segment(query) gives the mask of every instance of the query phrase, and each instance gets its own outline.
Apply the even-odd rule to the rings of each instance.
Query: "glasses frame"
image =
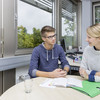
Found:
[[[46,38],[51,39],[56,38],[57,34],[54,34],[54,35],[46,37],[44,36]]]

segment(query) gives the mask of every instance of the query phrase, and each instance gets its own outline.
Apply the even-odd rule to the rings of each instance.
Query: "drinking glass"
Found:
[[[32,88],[33,80],[32,79],[28,79],[24,81],[25,93],[31,93],[32,92]]]

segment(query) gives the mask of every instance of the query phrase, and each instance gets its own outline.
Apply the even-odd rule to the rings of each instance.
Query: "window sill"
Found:
[[[21,56],[15,56],[3,58],[0,58],[0,71],[8,70],[11,69],[20,67],[25,66],[29,65],[27,66],[29,66],[31,55],[23,55]]]

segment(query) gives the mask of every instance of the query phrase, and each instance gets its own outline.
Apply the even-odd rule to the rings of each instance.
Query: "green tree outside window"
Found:
[[[22,26],[18,26],[18,49],[27,48],[33,48],[37,46],[43,42],[41,38],[40,31],[40,29],[33,28],[33,34],[31,34],[27,33],[27,29],[21,25]]]

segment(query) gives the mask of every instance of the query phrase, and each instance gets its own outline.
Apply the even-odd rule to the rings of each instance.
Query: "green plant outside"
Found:
[[[41,38],[40,31],[40,29],[33,28],[33,33],[31,34],[27,33],[27,29],[21,25],[22,26],[18,26],[18,49],[27,48],[33,48],[37,46],[43,42]]]

